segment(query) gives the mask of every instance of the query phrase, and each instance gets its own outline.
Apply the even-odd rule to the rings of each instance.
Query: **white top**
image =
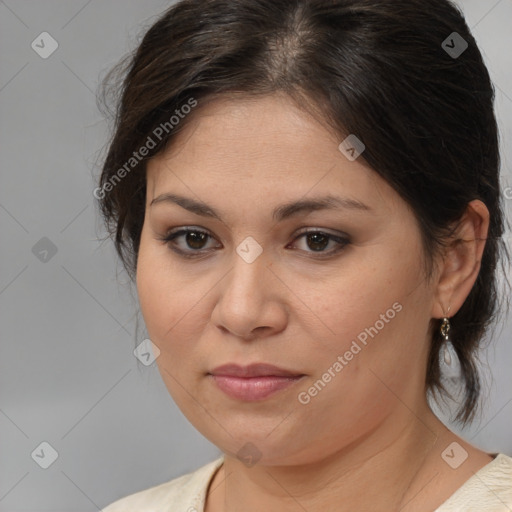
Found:
[[[101,512],[204,512],[204,507],[207,489],[217,469],[222,465],[224,459],[223,456],[201,467],[195,471],[154,487],[136,493],[121,499],[104,508]],[[447,500],[433,512],[512,512],[512,458],[499,453],[493,460],[478,471],[468,480]]]

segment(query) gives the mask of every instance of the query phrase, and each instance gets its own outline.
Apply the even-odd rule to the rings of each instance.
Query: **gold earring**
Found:
[[[441,333],[444,338],[444,343],[443,350],[444,356],[443,358],[445,363],[450,367],[452,363],[452,357],[451,357],[449,345],[452,345],[451,340],[449,334],[450,328],[451,330],[451,325],[448,317],[445,316],[440,329]]]
[[[440,361],[443,367],[443,373],[444,377],[455,383],[460,377],[460,362],[452,342],[450,335],[451,325],[448,315],[450,308],[450,306],[444,315],[440,329],[440,332],[444,339],[443,345],[440,352]]]

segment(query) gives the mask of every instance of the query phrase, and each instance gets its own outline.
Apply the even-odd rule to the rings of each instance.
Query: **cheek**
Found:
[[[173,296],[171,289],[168,295],[162,292],[166,287],[167,276],[162,276],[156,267],[154,260],[147,251],[141,251],[139,255],[137,269],[137,291],[139,299],[140,307],[144,320],[150,334],[162,331],[165,311],[174,311],[167,303],[169,298]]]
[[[402,389],[410,385],[416,385],[424,365],[425,353],[424,337],[428,323],[429,291],[422,280],[420,269],[414,254],[394,260],[401,261],[400,266],[392,264],[393,258],[392,250],[387,255],[381,251],[378,255],[382,258],[380,266],[374,261],[361,261],[357,271],[343,277],[323,289],[323,300],[320,295],[310,298],[313,304],[317,304],[319,317],[329,328],[330,334],[314,340],[315,350],[310,354],[315,368],[314,379],[329,380],[329,375],[324,374],[330,370],[337,375],[327,386],[331,389],[336,388],[349,408],[365,401],[373,402],[373,397],[380,395],[379,401],[374,404],[376,408],[386,403],[385,396],[380,396],[387,384],[394,390]]]
[[[180,284],[175,272],[166,265],[166,261],[161,253],[161,249],[153,247],[145,241],[143,235],[138,256],[136,282],[141,312],[149,334],[152,340],[164,348],[167,337],[172,335],[175,326],[183,315],[183,311],[187,306],[185,302],[187,295],[183,293],[183,288]]]
[[[140,307],[149,338],[161,351],[156,363],[162,379],[175,403],[194,425],[199,425],[204,419],[204,409],[199,406],[198,400],[191,400],[191,391],[195,385],[194,380],[201,368],[201,354],[197,353],[197,344],[193,342],[200,337],[201,321],[197,316],[200,310],[197,306],[202,295],[195,285],[178,272],[169,267],[168,259],[156,249],[141,243],[138,260],[136,281]]]
[[[161,355],[156,362],[170,368],[177,366],[177,362],[187,365],[191,361],[197,359],[191,357],[191,353],[198,350],[196,341],[200,338],[205,321],[205,289],[192,274],[186,274],[170,266],[170,259],[161,248],[145,245],[141,242],[138,260],[136,282],[141,312],[150,338],[160,349]]]
[[[316,304],[315,311],[322,327],[321,332],[325,333],[324,339],[326,345],[331,347],[330,352],[342,354],[350,349],[353,341],[358,341],[362,348],[369,344],[372,340],[385,337],[399,324],[406,297],[414,283],[408,281],[408,277],[405,272],[392,274],[386,269],[372,269],[362,263],[357,272],[352,272],[348,275],[343,275],[325,285],[317,295],[307,297],[307,303]]]

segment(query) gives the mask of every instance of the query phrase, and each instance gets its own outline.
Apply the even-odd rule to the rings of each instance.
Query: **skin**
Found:
[[[419,226],[412,211],[393,189],[360,158],[350,162],[338,149],[340,137],[298,108],[285,96],[277,94],[257,99],[221,99],[199,107],[169,148],[147,164],[147,202],[137,268],[137,286],[141,310],[151,339],[161,352],[156,362],[171,396],[194,427],[225,453],[225,462],[209,485],[206,512],[300,511],[402,510],[407,512],[433,510],[492,458],[453,434],[438,420],[427,404],[424,385],[431,319],[457,313],[477,278],[490,216],[482,201],[471,202],[457,232],[466,242],[447,249],[430,282],[425,279]],[[207,373],[227,362],[242,364],[265,362],[306,375],[302,380],[262,401],[244,402],[226,396]],[[403,307],[307,405],[299,402],[297,394],[311,387],[351,345],[352,341],[397,302]],[[278,223],[272,219],[271,211],[283,203],[328,194],[355,199],[368,205],[372,210],[326,209],[300,213]],[[212,237],[188,246],[186,235],[174,240],[174,246],[189,252],[203,251],[200,258],[188,259],[174,252],[161,238],[170,230],[181,226],[208,232]],[[170,202],[150,203],[164,193],[174,193],[205,202],[220,213],[222,220],[201,216]],[[329,238],[318,251],[314,241],[298,234],[303,227],[350,238],[344,247]],[[454,470],[440,456],[453,440],[468,452],[468,458]],[[264,250],[251,264],[240,257],[235,249],[250,235]],[[255,465],[245,465],[236,454],[249,441],[257,448],[259,459]]]

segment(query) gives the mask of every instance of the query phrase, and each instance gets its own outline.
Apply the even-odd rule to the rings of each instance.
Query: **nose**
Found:
[[[255,260],[250,263],[242,258],[238,253],[234,252],[232,268],[219,283],[217,301],[212,312],[212,323],[222,330],[245,340],[252,340],[258,337],[267,336],[278,333],[285,328],[288,316],[286,305],[286,288],[277,277],[264,250]]]

